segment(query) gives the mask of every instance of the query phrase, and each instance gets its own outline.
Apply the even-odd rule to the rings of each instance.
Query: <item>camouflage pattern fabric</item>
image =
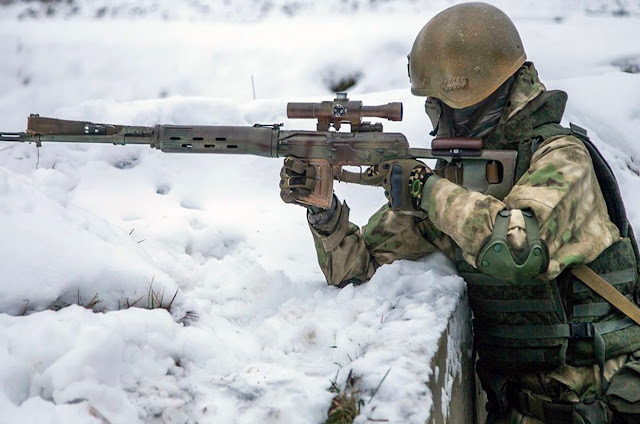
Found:
[[[640,351],[633,353],[633,358],[622,367],[611,379],[611,383],[606,395],[606,399],[617,419],[617,423],[624,424],[640,423],[640,389],[639,385],[640,377]]]
[[[426,215],[418,216],[393,212],[388,204],[379,209],[369,220],[368,224],[361,229],[348,221],[349,209],[346,203],[338,205],[338,210],[325,225],[310,226],[313,235],[319,263],[328,283],[332,285],[338,285],[351,280],[363,282],[369,280],[379,266],[401,259],[414,260],[432,252],[442,251],[452,258],[455,256],[455,246],[451,238],[436,228]]]
[[[593,424],[636,424],[640,422],[640,391],[637,386],[640,379],[640,350],[631,354],[627,354],[608,360],[605,365],[605,378],[610,380],[611,384],[605,396],[607,407],[613,415],[611,421],[597,421]],[[560,401],[577,403],[595,394],[593,390],[598,384],[600,372],[594,367],[576,367],[566,366],[554,372],[542,374],[531,374],[519,379],[518,383],[527,390],[538,395],[532,395],[547,401]],[[489,419],[492,424],[545,424],[541,420],[531,416],[524,415],[515,408],[510,408],[506,413],[499,416],[493,416]],[[578,411],[578,417],[573,421],[588,423],[593,422],[580,416]]]
[[[588,152],[580,140],[572,136],[560,136],[545,140],[533,156],[531,166],[502,202],[492,197],[469,191],[444,179],[437,180],[430,189],[427,200],[429,217],[435,226],[448,235],[461,247],[466,261],[475,266],[476,256],[492,232],[496,214],[503,209],[532,209],[539,223],[541,237],[549,246],[550,264],[543,277],[549,280],[555,278],[569,265],[576,265],[591,262],[608,247],[620,239],[619,230],[609,219],[606,206]]]
[[[534,153],[530,166],[504,201],[469,190],[446,180],[433,177],[428,179],[422,201],[428,207],[424,216],[412,217],[395,214],[385,205],[372,216],[367,225],[360,229],[348,221],[348,208],[343,204],[330,222],[320,227],[311,227],[318,253],[319,264],[330,284],[337,285],[352,278],[368,280],[378,266],[398,259],[414,259],[439,249],[454,258],[455,245],[460,247],[467,262],[475,266],[476,255],[492,232],[496,214],[503,209],[531,209],[540,223],[541,237],[549,246],[550,264],[543,277],[550,280],[560,274],[566,266],[587,263],[593,260],[608,247],[620,239],[619,231],[609,219],[606,206],[588,153],[582,142],[574,136],[559,136],[545,140]],[[515,84],[502,119],[508,121],[545,90],[544,85],[539,81],[533,64],[527,63]]]
[[[329,284],[337,285],[368,280],[379,266],[400,259],[415,259],[432,252],[441,251],[454,260],[457,246],[461,249],[465,261],[475,267],[476,256],[492,232],[496,214],[503,209],[519,210],[531,209],[539,222],[541,237],[549,247],[550,265],[541,278],[551,281],[567,267],[591,262],[610,246],[621,239],[618,229],[609,219],[607,208],[588,153],[583,143],[577,137],[563,135],[548,138],[540,144],[531,159],[530,165],[503,201],[469,190],[442,178],[432,177],[426,181],[422,202],[425,213],[419,217],[394,213],[387,204],[376,212],[362,229],[349,222],[347,204],[341,204],[331,221],[321,226],[311,226],[320,265]],[[600,386],[598,366],[575,366],[565,365],[551,372],[533,372],[510,377],[511,381],[524,388],[551,399],[577,402],[596,392]],[[502,118],[507,123],[545,90],[531,63],[526,77],[517,80]],[[512,409],[508,416],[494,422],[505,423],[539,424],[543,422]],[[622,368],[629,354],[607,360],[604,377],[609,378]],[[632,386],[637,388],[639,367],[627,367],[625,374],[635,378]],[[630,383],[624,382],[623,395],[611,396],[625,406],[629,404],[625,390]],[[640,409],[640,401],[632,406]]]

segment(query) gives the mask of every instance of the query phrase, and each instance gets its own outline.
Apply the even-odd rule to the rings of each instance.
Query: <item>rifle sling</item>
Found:
[[[640,308],[623,295],[599,275],[585,265],[572,268],[571,273],[618,309],[640,326]]]

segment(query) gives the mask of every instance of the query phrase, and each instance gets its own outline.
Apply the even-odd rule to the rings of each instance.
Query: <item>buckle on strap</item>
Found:
[[[594,326],[592,322],[585,322],[577,323],[571,322],[568,323],[569,327],[569,338],[592,338],[594,335]]]
[[[571,322],[568,323],[570,338],[580,339],[591,338],[593,345],[593,353],[600,370],[600,378],[601,382],[600,389],[600,395],[604,394],[608,387],[608,382],[605,377],[604,372],[606,353],[606,345],[602,335],[602,329],[598,327],[598,325],[591,322],[587,322],[577,323]]]

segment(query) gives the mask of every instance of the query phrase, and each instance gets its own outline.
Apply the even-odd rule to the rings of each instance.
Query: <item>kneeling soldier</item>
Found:
[[[638,301],[638,249],[613,173],[581,128],[560,126],[568,94],[561,91],[546,91],[532,62],[527,62],[521,39],[511,20],[501,10],[483,3],[465,3],[448,8],[429,21],[416,38],[409,59],[412,94],[427,97],[425,107],[437,138],[480,138],[483,150],[517,151],[513,185],[508,193],[489,195],[476,188],[483,185],[465,176],[465,170],[474,166],[463,159],[438,163],[434,171],[415,159],[394,161],[371,168],[369,173],[381,173],[389,203],[376,212],[362,229],[348,221],[349,207],[335,198],[329,210],[308,209],[308,217],[320,265],[329,284],[341,286],[366,282],[379,266],[401,259],[416,259],[430,252],[442,251],[454,260],[461,275],[467,280],[474,321],[475,343],[479,357],[476,369],[489,399],[488,410],[490,423],[546,423],[563,424],[640,423],[640,326],[630,318]],[[282,197],[293,204],[314,185],[304,162],[288,157],[282,172]],[[602,283],[614,287],[627,304],[623,312],[590,288],[592,278]],[[498,179],[507,172],[499,166],[493,171]],[[487,169],[497,166],[488,160]]]

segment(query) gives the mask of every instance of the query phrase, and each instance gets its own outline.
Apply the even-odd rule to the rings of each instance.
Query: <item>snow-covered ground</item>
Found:
[[[0,423],[235,423],[322,423],[333,395],[326,390],[334,379],[343,384],[350,370],[361,375],[365,403],[357,423],[374,419],[417,424],[427,419],[433,401],[425,383],[438,338],[465,287],[443,255],[382,267],[368,284],[338,290],[327,286],[319,270],[303,209],[280,202],[278,191],[280,161],[256,157],[165,154],[142,146],[28,145],[2,143],[0,155]],[[86,0],[69,20],[61,12],[48,19],[23,19],[24,4],[0,9],[0,128],[5,131],[24,131],[27,114],[139,125],[170,124],[246,125],[285,122],[285,129],[314,129],[314,122],[286,120],[286,102],[331,100],[330,84],[344,77],[359,76],[349,96],[369,104],[404,101],[405,122],[385,124],[385,130],[405,132],[414,147],[427,147],[429,126],[423,111],[423,99],[410,96],[405,61],[415,35],[429,18],[451,2],[351,2],[359,8],[340,15],[346,2],[326,2],[336,8],[313,8],[303,1],[300,13],[250,13],[266,3],[281,11],[286,2],[226,2],[226,9],[198,9],[205,1],[139,2],[158,5],[144,18],[121,13],[94,19],[101,2]],[[640,199],[635,195],[640,178],[640,75],[621,71],[640,67],[640,17],[584,14],[585,1],[511,2],[494,2],[513,14],[528,53],[549,88],[569,91],[566,119],[587,128],[618,176],[633,226],[640,232]],[[350,204],[353,221],[361,225],[385,200],[379,189],[337,184],[336,193]],[[170,301],[177,291],[170,311],[123,307]],[[82,307],[97,302],[94,313]],[[389,371],[375,396],[370,396]]]

